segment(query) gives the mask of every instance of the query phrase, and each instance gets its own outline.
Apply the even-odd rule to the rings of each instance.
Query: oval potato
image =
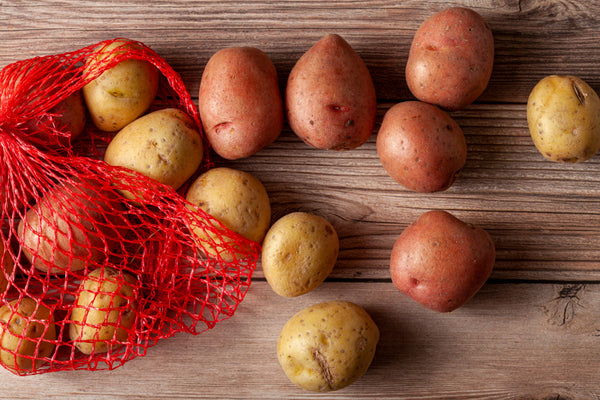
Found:
[[[284,123],[283,102],[279,88],[279,83],[276,69],[268,55],[258,49],[250,47],[233,47],[220,50],[212,56],[206,65],[200,83],[198,103],[199,111],[205,134],[215,152],[224,158],[232,160],[248,157],[274,142],[280,134]]]
[[[313,392],[325,392],[338,390],[350,385],[360,378],[368,369],[374,357],[380,333],[378,327],[367,312],[356,304],[346,301],[329,301],[307,307],[289,319],[282,329],[277,344],[278,360],[288,378],[299,387]]]
[[[117,131],[136,119],[149,109],[155,98],[158,90],[159,78],[158,69],[148,61],[137,59],[125,59],[106,71],[83,87],[83,96],[93,123],[100,130],[111,132]],[[116,56],[138,46],[135,42],[125,40],[116,40],[110,44],[100,47],[86,60],[85,68],[88,73],[100,68]]]
[[[447,110],[459,110],[470,104],[481,95],[486,88],[492,73],[494,58],[494,41],[491,29],[483,17],[471,9],[460,7],[452,7],[436,13],[424,21],[415,34],[411,45],[405,70],[406,82],[411,92],[418,100],[437,105]]]
[[[295,297],[309,292],[321,284],[331,272],[336,262],[339,251],[339,239],[334,227],[324,218],[310,213],[302,212],[295,212],[286,215],[275,222],[268,231],[263,242],[262,255],[262,266],[266,280],[274,291],[278,294],[285,297]]]

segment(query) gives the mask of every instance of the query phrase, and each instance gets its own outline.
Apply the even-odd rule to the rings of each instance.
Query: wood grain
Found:
[[[71,51],[111,37],[126,37],[144,42],[164,57],[181,76],[195,101],[204,65],[214,52],[229,46],[255,46],[268,53],[277,68],[282,92],[294,62],[324,34],[334,32],[343,36],[364,59],[372,75],[379,101],[378,124],[369,142],[350,152],[330,152],[307,147],[286,125],[279,140],[253,157],[233,162],[214,157],[215,164],[247,170],[264,182],[272,202],[274,220],[294,210],[313,211],[330,219],[342,240],[339,260],[331,276],[313,292],[295,299],[280,298],[271,291],[258,265],[250,291],[233,318],[198,336],[181,334],[160,342],[143,356],[114,371],[54,373],[20,378],[0,369],[0,399],[66,398],[71,399],[342,399],[600,399],[600,155],[578,165],[546,162],[532,144],[526,122],[526,100],[536,81],[549,74],[574,74],[600,92],[600,50],[600,2],[580,0],[469,0],[448,2],[440,0],[296,0],[284,1],[124,0],[0,0],[0,68],[19,59]],[[495,64],[489,87],[473,106],[451,114],[465,131],[469,156],[461,176],[448,191],[432,194],[416,194],[403,189],[386,174],[376,154],[376,132],[385,112],[395,103],[412,98],[403,76],[412,37],[424,18],[451,5],[469,6],[487,19],[495,35]],[[497,262],[491,279],[468,305],[447,315],[427,311],[394,289],[387,266],[392,244],[404,228],[426,210],[444,209],[489,231],[497,246]],[[274,349],[280,329],[288,318],[305,306],[330,299],[346,299],[362,305],[372,314],[382,333],[375,360],[366,375],[350,387],[336,393],[314,394],[298,389],[288,381],[277,362]]]

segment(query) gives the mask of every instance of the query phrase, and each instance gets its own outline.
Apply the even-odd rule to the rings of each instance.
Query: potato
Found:
[[[368,69],[362,59],[343,38],[335,34],[328,34],[301,56],[289,74],[285,96],[285,103],[288,120],[293,131],[308,144],[316,148],[334,150],[349,150],[358,147],[368,140],[374,129],[377,105],[375,88]]]
[[[2,239],[0,239],[0,264],[2,267],[2,271],[0,271],[0,294],[5,292],[8,289],[9,279],[14,269],[14,261],[12,255],[9,253],[8,248],[6,248]]]
[[[110,141],[104,156],[104,161],[110,165],[124,167],[142,174],[176,190],[180,188],[196,171],[200,165],[204,155],[202,139],[193,122],[189,116],[181,110],[173,108],[160,109],[137,119],[126,126]],[[125,197],[132,199],[143,195],[143,191],[139,192],[120,190]]]
[[[272,289],[278,294],[285,297],[294,297],[302,295],[311,291],[322,283],[331,272],[336,262],[339,251],[339,241],[337,233],[332,225],[324,217],[304,212],[293,212],[282,217],[273,224],[266,234],[263,244],[261,262],[265,277]]]
[[[355,382],[367,371],[373,359],[379,339],[379,329],[370,316],[362,307],[347,301],[329,301],[307,307],[288,320],[280,334],[277,346],[278,360],[288,378],[299,387],[313,392],[325,392],[339,390]]]
[[[102,187],[97,181],[80,181],[77,185],[69,183],[60,184],[50,189],[40,201],[27,211],[24,219],[19,222],[17,233],[25,256],[40,271],[60,274],[69,271],[78,271],[96,263],[102,262],[113,252],[118,252],[120,241],[124,237],[127,221],[122,214],[123,208],[115,192]]]
[[[56,333],[54,318],[50,309],[42,304],[38,304],[33,298],[25,297],[21,299],[16,299],[0,307],[0,360],[4,366],[17,372],[22,371],[30,371],[40,367],[45,358],[49,358],[55,349]]]
[[[489,234],[481,228],[465,223],[446,211],[434,209],[423,214],[403,231],[394,244],[390,260],[390,270],[393,283],[401,291],[425,307],[440,312],[450,312],[462,306],[477,293],[491,274],[495,260],[495,245]]]
[[[552,75],[544,78],[537,83],[529,95],[527,106],[527,117],[530,134],[535,145],[542,155],[549,160],[557,162],[579,162],[587,160],[597,153],[600,148],[600,100],[598,95],[586,82],[574,76],[567,76]]]
[[[92,120],[96,127],[101,130],[111,132],[117,131],[136,119],[149,109],[155,98],[158,90],[159,76],[158,69],[148,61],[130,58],[122,61],[106,71],[83,87],[83,96]],[[125,40],[116,40],[110,44],[100,47],[86,60],[85,69],[90,73],[107,64],[116,56],[138,46],[135,42]]]
[[[211,169],[199,176],[190,186],[186,195],[186,199],[190,204],[190,210],[197,206],[208,214],[215,218],[230,230],[254,242],[261,243],[270,225],[271,215],[270,199],[262,183],[255,177],[249,173],[225,167]],[[225,251],[232,243],[222,236],[224,232],[219,226],[213,226],[214,231],[205,231],[200,227],[192,225],[192,230],[198,241],[205,247],[206,255],[212,257],[218,254],[224,259],[229,261],[238,256],[237,251]],[[214,246],[208,246],[214,241]]]
[[[461,128],[447,113],[435,106],[417,101],[406,101],[392,106],[385,114],[377,136],[377,152],[385,170],[394,180],[410,190],[418,192],[435,192],[445,190],[451,186],[457,178],[466,162],[467,152],[466,140]]]
[[[467,106],[480,96],[486,88],[490,79],[493,67],[494,51],[494,43],[492,31],[484,18],[472,10],[460,7],[452,7],[436,13],[423,22],[415,34],[410,49],[405,71],[406,81],[411,92],[418,100],[437,105],[447,110],[458,110]]]
[[[138,307],[135,288],[137,280],[129,274],[118,271],[112,268],[98,268],[91,272],[82,281],[70,317],[69,336],[78,350],[85,354],[95,354],[115,350],[128,340],[130,332],[136,320],[136,311]]]
[[[200,83],[198,103],[199,111],[205,133],[214,151],[222,157],[232,160],[248,157],[274,142],[281,133],[284,120],[283,105],[276,68],[267,54],[258,49],[250,47],[233,47],[220,50],[212,56],[206,65]]]

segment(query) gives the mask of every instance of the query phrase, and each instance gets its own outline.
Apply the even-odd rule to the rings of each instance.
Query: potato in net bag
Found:
[[[2,219],[0,251],[0,364],[15,374],[26,375],[63,370],[113,369],[138,356],[142,356],[159,340],[181,332],[198,334],[233,315],[248,290],[260,249],[259,244],[234,233],[213,217],[184,199],[185,183],[179,190],[124,167],[109,165],[102,160],[104,150],[115,133],[99,129],[96,124],[73,116],[80,115],[81,89],[107,71],[125,60],[145,60],[159,70],[157,92],[147,112],[169,108],[181,110],[189,116],[198,132],[202,134],[198,113],[179,75],[158,55],[142,43],[114,38],[72,52],[20,61],[3,68],[0,72],[0,208]],[[111,52],[111,57],[86,67],[86,61],[97,54],[99,48]],[[211,167],[206,144],[202,162],[196,174]]]

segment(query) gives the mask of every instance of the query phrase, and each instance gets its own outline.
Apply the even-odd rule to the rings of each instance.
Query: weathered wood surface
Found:
[[[312,149],[301,142],[286,126],[278,142],[247,160],[215,163],[247,170],[262,180],[271,196],[274,220],[292,210],[314,211],[331,219],[341,238],[341,255],[331,278],[313,292],[296,299],[281,299],[270,290],[258,267],[249,293],[233,318],[198,336],[181,334],[158,344],[141,357],[114,371],[56,373],[20,378],[0,369],[0,398],[137,399],[347,398],[400,399],[600,399],[600,155],[577,165],[554,164],[544,160],[534,147],[527,131],[525,105],[530,90],[540,78],[553,73],[578,75],[600,91],[600,3],[595,1],[491,0],[480,1],[396,0],[358,1],[218,1],[0,0],[0,67],[21,59],[70,51],[111,37],[127,37],[145,42],[166,59],[181,76],[195,99],[203,66],[214,52],[228,46],[255,46],[269,53],[279,72],[282,91],[289,72],[298,57],[327,32],[343,35],[364,59],[371,72],[379,99],[379,121],[393,103],[411,98],[403,73],[413,33],[427,16],[452,4],[471,7],[486,17],[495,34],[496,54],[494,70],[488,89],[473,106],[452,114],[466,134],[469,152],[466,166],[459,180],[447,192],[425,195],[408,192],[387,177],[375,153],[375,135],[361,148],[343,154]],[[393,289],[387,267],[392,244],[401,231],[422,212],[439,207],[489,230],[497,245],[497,263],[491,280],[468,305],[450,314],[437,314],[423,309]],[[280,329],[288,318],[303,307],[327,299],[347,299],[362,305],[372,314],[383,333],[373,365],[361,380],[340,392],[316,395],[300,390],[288,382],[276,360],[275,346]]]

